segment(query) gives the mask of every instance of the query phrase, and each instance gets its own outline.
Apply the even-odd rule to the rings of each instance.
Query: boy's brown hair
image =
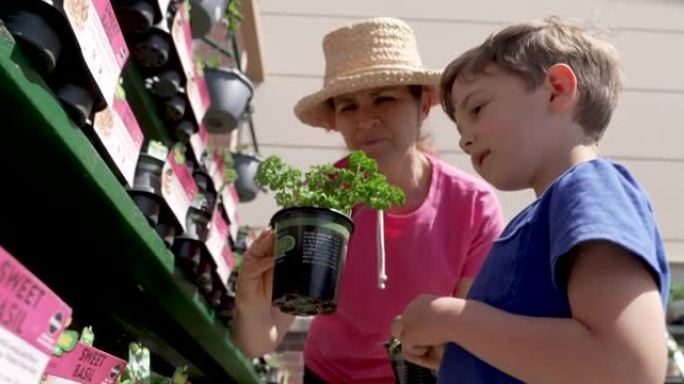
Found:
[[[440,91],[442,107],[450,118],[454,119],[454,108],[451,102],[451,92],[453,84],[456,80],[467,82],[470,76],[483,74],[489,65],[493,64],[502,70],[518,76],[526,82],[530,89],[534,89],[542,83],[546,75],[546,70],[554,64],[564,63],[570,66],[577,77],[579,97],[574,118],[594,140],[599,140],[609,123],[622,87],[621,73],[617,51],[614,46],[586,28],[555,17],[551,17],[542,21],[514,24],[491,35],[480,45],[467,51],[450,63],[446,68],[441,78]]]

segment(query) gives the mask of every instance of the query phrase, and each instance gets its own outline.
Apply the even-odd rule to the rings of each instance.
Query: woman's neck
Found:
[[[425,154],[417,149],[413,149],[400,158],[386,161],[379,164],[379,169],[386,177],[389,183],[397,186],[403,190],[406,196],[405,204],[395,207],[388,210],[390,213],[401,214],[412,212],[422,205],[429,192],[431,181],[431,166],[430,162]]]

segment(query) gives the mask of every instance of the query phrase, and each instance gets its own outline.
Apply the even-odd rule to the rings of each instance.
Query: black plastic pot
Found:
[[[210,95],[211,103],[203,119],[205,125],[210,133],[228,133],[237,127],[240,120],[246,111],[253,95],[254,89],[253,85],[249,79],[241,72],[235,69],[206,67],[204,71],[205,79]]]
[[[163,108],[164,117],[169,121],[174,122],[180,121],[183,117],[186,110],[187,104],[184,98],[179,96],[175,96],[168,100],[164,100],[162,104]]]
[[[173,69],[169,69],[147,78],[145,81],[145,85],[148,90],[156,96],[167,99],[176,95],[181,89],[182,78],[179,72]]]
[[[155,7],[147,1],[139,0],[120,0],[114,2],[118,21],[121,27],[126,33],[139,34],[147,32],[155,23]]]
[[[206,171],[203,166],[201,166],[193,171],[193,177],[199,189],[200,193],[203,193],[206,199],[208,207],[214,207],[216,201],[217,195],[217,191],[210,175]]]
[[[159,219],[154,227],[159,236],[160,236],[168,248],[171,248],[174,241],[175,236],[182,230],[173,213],[170,209],[164,209],[166,208],[164,204],[162,204],[162,208]]]
[[[165,65],[169,60],[171,48],[171,37],[168,31],[158,25],[153,27],[144,35],[133,44],[131,51],[137,62],[144,68],[158,69]]]
[[[234,167],[238,176],[234,183],[236,189],[239,197],[240,202],[248,202],[254,200],[261,188],[257,186],[254,179],[259,165],[262,162],[254,156],[242,153],[233,153]]]
[[[429,369],[406,361],[401,353],[401,344],[393,350],[388,349],[389,344],[385,345],[388,350],[388,355],[390,359],[395,379],[395,383],[400,384],[436,384],[437,379],[433,372]]]
[[[181,236],[174,239],[171,249],[176,258],[176,263],[181,270],[185,272],[189,276],[194,276],[197,272],[204,253],[206,252],[206,247],[204,243],[198,240]]]
[[[270,221],[276,233],[275,257],[272,304],[284,312],[301,316],[333,313],[336,309],[341,274],[345,264],[348,240],[354,228],[352,220],[347,216],[334,210],[314,207],[294,207],[279,210]]]
[[[16,10],[6,14],[0,14],[7,28],[21,47],[23,52],[29,59],[35,69],[44,75],[51,72],[55,67],[61,51],[61,43],[57,33],[41,15],[23,10]]]
[[[211,257],[206,257],[202,256],[195,275],[195,282],[201,293],[207,298],[210,296],[214,288],[214,283],[216,271],[216,267]]]
[[[198,130],[195,124],[193,124],[190,120],[186,119],[181,119],[172,129],[172,134],[176,141],[183,143],[189,143],[191,136]]]
[[[208,225],[211,220],[211,213],[208,207],[199,208],[194,206],[190,206],[186,218],[186,230],[184,237],[204,242],[207,240],[208,232]]]
[[[221,19],[230,0],[191,0],[190,14],[191,34],[193,39],[201,38],[207,34],[211,29],[213,25]]]
[[[70,83],[65,83],[57,89],[56,94],[58,98],[61,102],[65,110],[74,123],[80,127],[86,126],[86,123],[90,123],[90,117],[93,111],[94,97],[88,89],[78,85]]]

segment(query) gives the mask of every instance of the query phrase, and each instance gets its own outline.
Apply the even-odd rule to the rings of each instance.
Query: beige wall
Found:
[[[262,0],[260,4],[264,61],[267,79],[257,89],[254,101],[254,120],[262,155],[278,154],[296,166],[307,167],[313,163],[334,161],[345,153],[343,143],[338,135],[302,125],[293,117],[292,108],[298,98],[320,88],[323,69],[321,39],[326,31],[348,22],[371,16],[400,16],[415,28],[425,66],[441,69],[458,53],[480,42],[489,34],[509,22],[543,17],[554,14],[597,23],[610,29],[610,36],[623,54],[626,88],[602,146],[603,154],[626,164],[643,184],[651,197],[671,261],[684,264],[684,149],[684,1],[532,0],[484,0],[474,1],[438,0],[407,1],[391,0]],[[434,109],[426,127],[433,137],[442,157],[460,168],[473,172],[468,160],[458,148],[456,130],[439,109]],[[276,208],[270,195],[263,195],[254,202],[239,206],[241,223],[264,226]],[[499,193],[508,219],[532,200],[532,192]]]

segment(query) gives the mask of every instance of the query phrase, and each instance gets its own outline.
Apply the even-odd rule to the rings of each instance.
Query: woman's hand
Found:
[[[245,252],[241,269],[238,276],[236,299],[237,305],[252,307],[271,306],[273,278],[274,234],[272,230],[268,229],[263,231]]]

